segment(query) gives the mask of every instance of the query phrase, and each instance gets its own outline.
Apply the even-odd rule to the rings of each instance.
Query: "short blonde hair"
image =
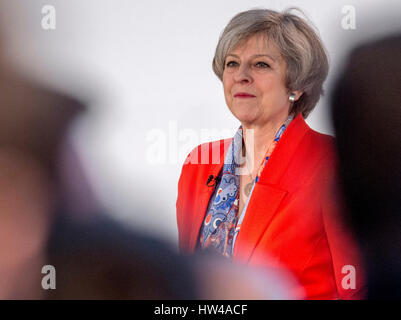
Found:
[[[266,35],[268,40],[272,41],[278,49],[287,66],[285,84],[289,91],[298,90],[303,92],[302,96],[291,105],[290,114],[296,115],[301,112],[305,119],[316,105],[323,93],[323,83],[327,76],[329,67],[327,53],[318,35],[313,26],[302,18],[289,12],[292,10],[296,10],[302,13],[299,9],[291,8],[286,10],[282,13],[266,9],[254,9],[242,12],[233,17],[225,28],[220,36],[213,61],[213,70],[220,80],[222,80],[225,64],[226,55],[243,41],[256,34],[262,34]]]

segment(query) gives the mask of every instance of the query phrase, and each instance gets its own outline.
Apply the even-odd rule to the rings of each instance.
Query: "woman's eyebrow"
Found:
[[[271,59],[272,61],[276,62],[276,61],[271,55],[265,54],[256,54],[250,57],[252,58],[263,57],[267,57]],[[241,58],[237,55],[230,53],[226,55],[228,56],[226,57],[231,56],[232,56],[239,59]]]
[[[252,58],[259,57],[267,57],[274,61],[275,63],[275,59],[270,55],[266,54],[255,54],[257,55],[253,55]]]

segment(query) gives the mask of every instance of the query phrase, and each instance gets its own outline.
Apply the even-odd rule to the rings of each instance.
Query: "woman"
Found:
[[[319,38],[310,26],[301,18],[288,12],[281,13],[269,10],[256,9],[240,13],[231,20],[220,37],[213,62],[213,70],[222,81],[227,105],[234,116],[240,121],[241,125],[233,138],[199,146],[191,152],[184,164],[178,186],[177,215],[180,251],[184,253],[192,253],[198,250],[211,250],[239,262],[254,266],[287,268],[294,274],[300,285],[296,290],[302,290],[310,299],[331,299],[360,298],[362,294],[362,272],[359,261],[359,254],[349,233],[341,222],[340,209],[334,187],[334,157],[331,137],[311,130],[304,120],[314,108],[322,93],[322,85],[328,73],[328,62],[325,50]]]

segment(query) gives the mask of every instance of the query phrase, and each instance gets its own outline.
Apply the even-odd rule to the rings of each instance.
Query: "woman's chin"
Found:
[[[256,121],[256,119],[248,117],[236,117],[241,123],[243,125],[249,126],[255,123]]]
[[[250,124],[256,121],[258,117],[257,116],[257,115],[253,113],[249,110],[244,109],[242,110],[238,110],[232,111],[233,115],[243,124]]]

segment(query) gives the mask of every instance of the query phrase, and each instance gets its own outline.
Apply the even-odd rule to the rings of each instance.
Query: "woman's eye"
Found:
[[[268,68],[270,67],[267,63],[263,62],[257,62],[256,65],[258,68]]]
[[[238,63],[234,61],[230,61],[226,63],[226,67],[234,67],[238,65]]]

